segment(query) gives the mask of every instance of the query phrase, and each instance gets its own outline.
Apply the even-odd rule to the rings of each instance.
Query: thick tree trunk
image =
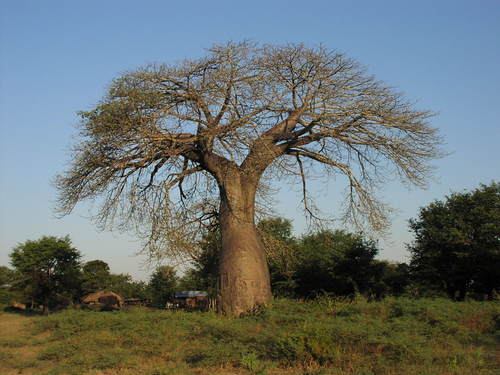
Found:
[[[220,221],[222,240],[222,250],[219,271],[219,285],[218,310],[223,313],[237,316],[269,301],[272,297],[271,293],[269,272],[263,245],[254,223],[255,183],[243,183],[238,177],[226,180],[221,189]]]

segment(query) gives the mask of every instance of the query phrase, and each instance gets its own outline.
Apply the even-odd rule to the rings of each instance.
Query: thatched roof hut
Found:
[[[119,309],[124,303],[124,298],[117,294],[111,291],[98,291],[91,294],[85,297],[82,301],[84,304],[91,305],[96,305],[117,306]]]

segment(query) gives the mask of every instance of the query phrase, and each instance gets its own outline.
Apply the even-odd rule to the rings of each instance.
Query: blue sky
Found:
[[[55,219],[52,209],[56,194],[49,181],[65,169],[69,158],[68,149],[76,133],[77,111],[91,108],[103,95],[106,85],[121,72],[152,62],[171,62],[202,55],[211,44],[234,40],[251,39],[260,43],[302,42],[310,46],[323,45],[343,52],[366,66],[371,74],[402,92],[420,108],[437,112],[432,124],[441,130],[449,156],[435,162],[435,175],[427,190],[411,190],[393,181],[387,184],[381,194],[397,211],[393,218],[391,235],[381,242],[381,258],[401,261],[407,258],[404,243],[411,240],[406,221],[417,214],[418,208],[455,191],[474,188],[500,178],[500,1],[314,1],[147,1],[11,1],[1,0],[0,31],[0,264],[8,266],[8,254],[17,243],[45,235],[69,235],[86,260],[101,259],[109,263],[113,272],[125,272],[146,280],[150,271],[142,265],[146,258],[133,255],[141,247],[132,234],[98,232],[88,219],[90,206],[83,205],[67,218]],[[293,220],[298,234],[306,228],[294,195],[284,189],[277,202],[278,212]],[[335,187],[318,187],[323,211],[335,210],[340,199]]]

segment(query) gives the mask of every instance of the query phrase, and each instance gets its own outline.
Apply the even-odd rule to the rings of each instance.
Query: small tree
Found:
[[[159,266],[156,270],[152,275],[148,284],[152,299],[153,305],[159,307],[165,307],[166,303],[172,300],[178,282],[178,278],[175,271],[173,267],[167,266]]]
[[[67,298],[73,299],[78,293],[79,285],[80,262],[81,255],[79,251],[72,246],[70,238],[68,236],[60,238],[51,236],[45,236],[35,241],[29,240],[15,247],[10,254],[11,264],[22,276],[22,281],[27,295],[34,303],[43,305],[43,310],[46,315],[49,311],[49,303],[64,303]]]
[[[324,169],[323,176],[343,176],[348,184],[345,218],[359,224],[364,218],[376,230],[383,229],[386,219],[384,207],[375,197],[372,190],[377,184],[398,176],[409,183],[423,185],[428,171],[428,160],[439,155],[437,148],[440,140],[435,130],[427,124],[430,112],[416,110],[398,93],[371,77],[354,61],[341,54],[322,47],[314,49],[302,45],[258,46],[245,42],[212,47],[207,56],[196,60],[186,60],[176,65],[151,65],[125,74],[113,81],[105,97],[95,108],[81,113],[81,141],[75,146],[71,168],[55,182],[60,192],[59,209],[67,215],[79,201],[96,198],[101,205],[97,217],[102,225],[111,224],[116,218],[120,227],[147,228],[147,248],[153,253],[159,248],[168,250],[171,257],[191,250],[202,225],[218,214],[222,238],[220,262],[219,308],[224,312],[237,315],[271,299],[270,279],[262,242],[255,226],[256,198],[267,192],[265,183],[274,177],[298,180],[303,188],[303,201],[306,212],[314,215],[312,202],[306,189],[306,183],[315,165]],[[178,187],[179,199],[174,199],[172,190]]]
[[[470,192],[454,193],[449,196],[443,201],[436,201],[420,209],[418,217],[410,220],[410,229],[415,233],[415,242],[407,247],[411,254],[411,272],[416,282],[422,287],[446,292],[452,299],[463,300],[468,292],[474,292],[492,297],[495,291],[500,287],[500,183],[495,182],[489,185],[484,185]]]
[[[105,262],[101,260],[92,260],[84,264],[82,268],[82,274],[81,278],[82,282],[82,291],[84,295],[92,293],[96,291],[110,288],[111,280],[111,275],[109,265]]]

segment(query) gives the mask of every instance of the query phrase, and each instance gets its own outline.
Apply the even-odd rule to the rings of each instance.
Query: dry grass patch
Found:
[[[30,317],[19,314],[14,314],[0,313],[0,373],[3,375],[25,374],[26,375],[36,375],[46,371],[49,366],[37,360],[37,355],[50,335],[47,331],[36,335],[32,335],[33,320],[40,318],[36,317]]]

